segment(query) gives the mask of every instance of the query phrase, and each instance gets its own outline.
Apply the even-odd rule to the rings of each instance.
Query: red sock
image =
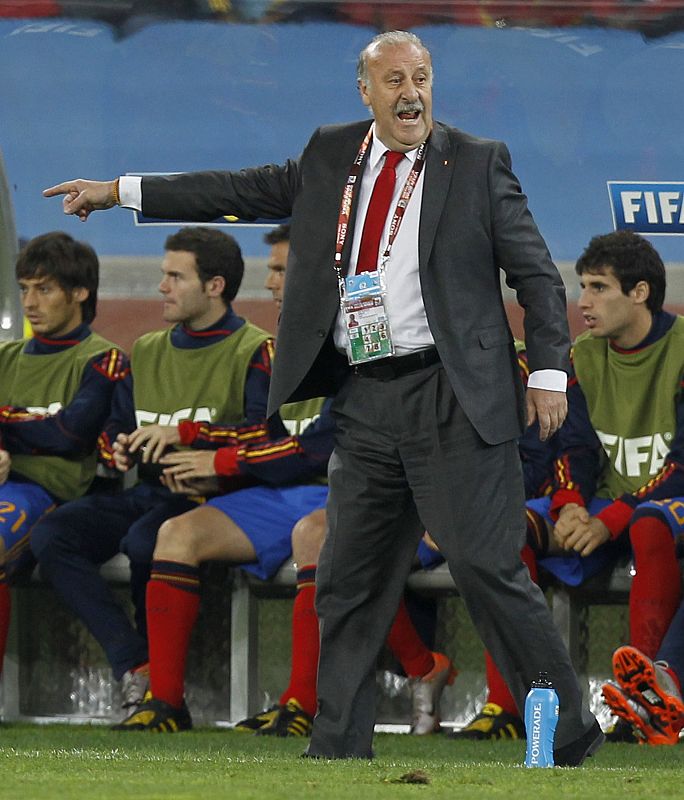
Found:
[[[0,584],[0,672],[1,674],[6,649],[6,645],[10,622],[11,612],[11,594],[10,589],[7,583],[3,581]]]
[[[675,543],[669,526],[657,516],[640,515],[632,524],[629,531],[635,560],[636,573],[632,581],[629,600],[631,644],[653,660],[681,600],[681,574],[676,556]]]
[[[404,599],[402,598],[392,626],[387,639],[387,644],[396,658],[400,663],[407,677],[421,677],[428,674],[434,668],[434,659],[432,653],[419,636],[408,613]]]
[[[505,711],[514,716],[519,716],[520,713],[507,685],[488,652],[485,652],[485,662],[488,691],[487,701],[498,705]],[[521,552],[522,560],[528,567],[532,580],[536,583],[538,579],[538,573],[535,555],[529,545],[525,545]]]
[[[290,680],[287,688],[281,696],[280,703],[284,705],[290,698],[295,698],[307,713],[314,717],[317,709],[317,676],[320,644],[318,620],[314,606],[316,565],[308,565],[297,570],[297,592],[294,603],[292,618],[292,652]]]
[[[199,573],[196,567],[175,562],[155,561],[152,565],[151,579],[147,586],[146,600],[150,669],[150,689],[154,697],[164,701],[177,708],[181,707],[183,702],[185,669],[190,636],[199,612]]]

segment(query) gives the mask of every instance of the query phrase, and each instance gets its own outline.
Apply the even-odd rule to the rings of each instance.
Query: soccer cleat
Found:
[[[449,734],[449,738],[479,740],[518,739],[526,739],[524,724],[520,718],[505,711],[499,705],[490,702],[485,705],[480,713],[465,727]]]
[[[290,698],[285,705],[278,706],[276,714],[272,720],[256,730],[256,735],[264,735],[280,737],[303,737],[312,735],[313,719],[301,706],[295,698]]]
[[[134,671],[129,669],[123,676],[121,682],[122,704],[123,709],[135,708],[141,704],[148,689],[149,681],[149,663]]]
[[[180,709],[174,707],[164,701],[154,698],[148,690],[139,707],[119,724],[113,726],[111,730],[122,731],[144,731],[162,733],[173,733],[192,729],[192,721],[185,702]]]
[[[603,686],[604,699],[614,713],[631,723],[640,739],[653,745],[676,744],[679,738],[679,733],[684,726],[684,704],[677,684],[662,662],[654,662],[633,646],[625,646],[617,649],[613,656],[613,671],[621,689],[609,683]]]
[[[412,678],[409,682],[412,704],[412,720],[410,733],[414,735],[426,735],[440,730],[439,706],[444,687],[453,683],[457,673],[452,662],[447,656],[441,653],[433,652],[434,665],[431,671],[421,678]]]
[[[635,740],[641,744],[647,741],[647,731],[649,727],[649,722],[646,710],[627,696],[621,688],[612,683],[605,683],[602,688],[602,693],[604,700],[612,712],[620,719],[631,727]],[[653,744],[667,744],[667,741],[654,741]]]
[[[240,721],[234,727],[235,731],[251,733],[255,733],[264,726],[272,723],[279,713],[281,706],[277,705],[273,705],[267,709],[253,716]]]

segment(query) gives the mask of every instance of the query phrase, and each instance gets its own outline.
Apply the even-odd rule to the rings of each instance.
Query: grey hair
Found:
[[[357,65],[357,82],[369,84],[368,67],[368,57],[373,49],[385,46],[395,46],[408,43],[417,46],[430,56],[430,52],[422,42],[419,37],[412,33],[405,31],[389,31],[376,35],[360,53]],[[432,68],[430,65],[430,81],[432,81]]]

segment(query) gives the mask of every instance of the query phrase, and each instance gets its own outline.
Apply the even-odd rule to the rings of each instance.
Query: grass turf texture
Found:
[[[273,739],[228,731],[200,730],[179,734],[116,733],[100,727],[58,725],[40,726],[7,724],[0,729],[0,799],[43,800],[82,798],[110,800],[210,798],[298,798],[366,800],[422,797],[467,800],[471,798],[602,798],[668,798],[681,796],[684,745],[657,748],[623,744],[607,744],[580,769],[525,769],[523,742],[458,742],[439,736],[416,738],[404,735],[379,734],[375,739],[376,758],[372,761],[318,761],[299,758],[307,740]],[[426,783],[407,783],[411,774]]]

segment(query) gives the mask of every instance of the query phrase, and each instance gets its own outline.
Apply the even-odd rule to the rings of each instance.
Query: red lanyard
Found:
[[[363,161],[372,138],[372,125],[364,139],[350,169],[342,196],[340,209],[338,217],[334,268],[336,272],[341,296],[344,296],[344,279],[341,272],[342,253],[349,228],[349,218],[355,190],[361,178]],[[419,146],[409,174],[404,184],[390,223],[388,243],[381,260],[383,267],[389,258],[390,252],[403,220],[406,207],[413,193],[424,164],[427,145],[427,140]]]

